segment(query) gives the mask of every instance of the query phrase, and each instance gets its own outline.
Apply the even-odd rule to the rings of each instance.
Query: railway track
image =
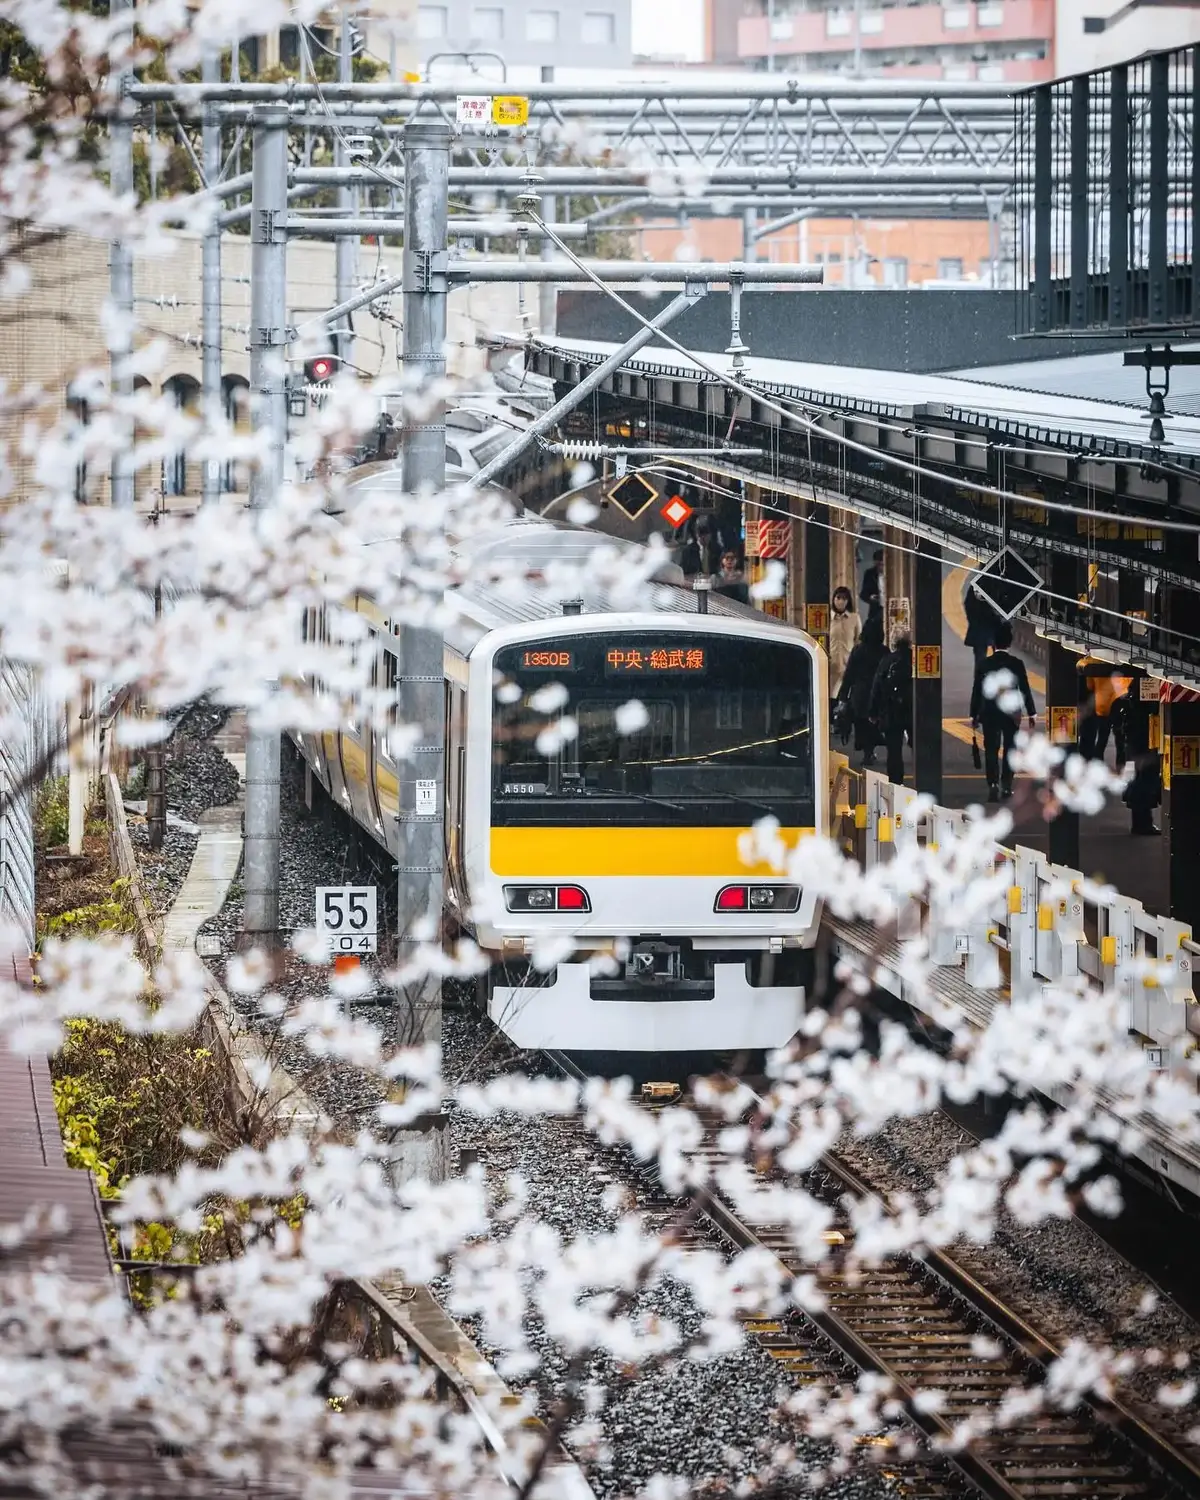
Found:
[[[833,1254],[814,1277],[824,1309],[746,1320],[746,1330],[777,1362],[782,1375],[797,1386],[831,1389],[866,1373],[885,1379],[904,1414],[900,1428],[863,1435],[885,1475],[911,1500],[966,1494],[985,1495],[991,1500],[1057,1500],[1069,1496],[1173,1499],[1200,1494],[1200,1462],[1195,1454],[1115,1401],[1058,1410],[1051,1403],[996,1427],[993,1420],[1009,1390],[1038,1388],[1058,1351],[1052,1343],[944,1252],[898,1257],[877,1268],[854,1265],[846,1202],[875,1192],[849,1165],[828,1154],[801,1182],[808,1191],[834,1208]],[[704,1226],[730,1247],[768,1249],[792,1277],[813,1274],[795,1251],[786,1225],[748,1222],[711,1190],[702,1199]],[[706,1135],[697,1153],[710,1179],[726,1158],[717,1135],[729,1122],[700,1112]],[[579,1071],[562,1054],[547,1053],[551,1065],[576,1077]],[[651,1167],[637,1167],[639,1176],[669,1204]],[[968,1447],[956,1440],[966,1431],[974,1433]],[[666,1101],[647,1101],[649,1110],[669,1107]]]

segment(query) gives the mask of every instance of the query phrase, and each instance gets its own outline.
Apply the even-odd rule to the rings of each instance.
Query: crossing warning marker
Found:
[[[693,508],[680,495],[673,495],[661,508],[660,513],[669,523],[673,528],[677,529],[687,521],[693,513]]]

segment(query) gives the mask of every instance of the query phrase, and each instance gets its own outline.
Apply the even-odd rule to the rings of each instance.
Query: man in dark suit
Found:
[[[1010,758],[1020,721],[1020,712],[1013,713],[1000,702],[1014,690],[1022,696],[1032,730],[1036,716],[1036,708],[1025,665],[1020,658],[1011,653],[1012,629],[1008,622],[1000,621],[996,627],[993,652],[978,667],[971,697],[970,714],[973,728],[982,727],[984,741],[985,769],[989,787],[989,803],[1012,797],[1013,775]],[[1003,673],[1012,674],[1003,687],[1000,681],[988,681]],[[1003,748],[1003,766],[999,755]]]

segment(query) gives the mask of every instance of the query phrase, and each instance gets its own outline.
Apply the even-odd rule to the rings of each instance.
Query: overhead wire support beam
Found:
[[[470,487],[484,488],[516,461],[531,443],[553,428],[561,418],[574,409],[630,358],[653,339],[659,331],[700,300],[709,290],[707,282],[697,279],[686,283],[684,290],[642,328],[586,376],[576,387],[523,430],[498,455],[475,474],[470,481]]]
[[[340,217],[331,214],[327,217],[289,215],[287,226],[289,234],[317,238],[355,237],[389,235],[401,236],[404,231],[404,218]],[[528,239],[550,242],[550,237],[543,231],[511,221],[449,219],[447,233],[451,236],[498,239],[523,236]],[[556,227],[556,234],[564,230],[563,238],[585,239],[589,232],[586,222]],[[619,233],[622,227],[634,228],[634,226],[607,226],[607,232]]]
[[[447,272],[450,283],[519,282],[591,282],[595,277],[609,283],[637,286],[646,283],[677,285],[693,283],[815,285],[823,281],[824,266],[777,263],[747,263],[590,261],[579,264],[569,261],[533,262],[493,260],[482,261],[450,260]]]
[[[614,101],[671,100],[778,101],[792,103],[807,100],[985,100],[995,103],[1006,97],[991,84],[968,81],[936,81],[912,79],[814,79],[778,76],[764,81],[749,76],[728,81],[647,81],[594,84],[530,83],[519,91],[532,102],[605,104]],[[462,89],[455,85],[402,84],[397,82],[301,84],[293,81],[282,83],[140,83],[131,88],[131,96],[141,102],[171,101],[183,107],[198,107],[208,99],[240,104],[313,102],[318,103],[453,104]]]

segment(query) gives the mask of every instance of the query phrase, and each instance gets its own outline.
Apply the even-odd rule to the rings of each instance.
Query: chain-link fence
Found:
[[[49,707],[34,671],[16,663],[0,660],[0,926],[20,935],[27,953],[35,942],[34,838],[34,781],[38,767],[45,764],[62,737],[63,716]]]

